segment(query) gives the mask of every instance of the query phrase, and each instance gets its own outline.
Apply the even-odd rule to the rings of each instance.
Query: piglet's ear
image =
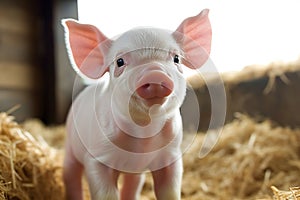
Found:
[[[183,50],[185,55],[184,56],[183,64],[193,69],[200,68],[207,60],[209,56],[211,48],[211,42],[212,34],[210,22],[208,16],[209,11],[210,10],[206,9],[196,16],[188,18],[184,20],[173,34],[174,37],[179,44]]]
[[[89,78],[94,79],[100,78],[104,73],[108,71],[108,66],[105,65],[105,55],[107,52],[107,50],[111,43],[106,36],[99,31],[95,26],[84,24],[80,24],[75,20],[71,19],[61,20],[65,30],[65,38],[66,44],[69,54],[72,65],[76,72]]]

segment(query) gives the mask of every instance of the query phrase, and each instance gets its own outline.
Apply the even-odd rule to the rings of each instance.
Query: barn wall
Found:
[[[38,11],[37,7],[29,5],[35,5],[34,0],[30,0],[29,2],[18,1],[0,1],[0,108],[3,112],[20,103],[21,108],[14,113],[17,115],[18,120],[22,120],[29,116],[41,116],[43,112],[42,106],[44,85],[41,76],[43,70],[41,66],[39,66],[39,60],[35,58],[39,55],[39,43],[38,38],[39,28],[37,22]]]
[[[13,113],[13,114],[19,122],[29,118],[39,118],[48,123],[54,123],[63,122],[71,100],[72,84],[74,78],[67,56],[64,43],[64,36],[60,20],[64,17],[77,17],[77,7],[76,0],[45,0],[41,1],[37,0],[11,0],[0,1],[0,111],[6,111],[18,104],[22,106]]]

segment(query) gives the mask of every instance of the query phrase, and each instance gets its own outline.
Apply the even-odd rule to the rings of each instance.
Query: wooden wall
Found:
[[[41,75],[43,70],[39,65],[37,58],[39,55],[39,47],[37,22],[37,11],[35,6],[30,6],[33,1],[31,3],[23,1],[0,1],[0,110],[5,111],[20,103],[21,107],[16,113],[18,120],[22,120],[28,116],[42,116],[42,100],[43,96],[42,92],[44,88],[43,80]]]
[[[75,75],[70,75],[71,68],[68,61],[63,38],[64,36],[60,21],[62,17],[77,17],[77,0],[45,0],[41,1],[37,0],[1,0],[0,3],[0,111],[6,111],[18,104],[22,106],[16,111],[13,114],[19,122],[29,118],[36,117],[41,119],[47,123],[52,123],[63,122],[71,99],[72,83]],[[63,76],[61,70],[65,71]]]

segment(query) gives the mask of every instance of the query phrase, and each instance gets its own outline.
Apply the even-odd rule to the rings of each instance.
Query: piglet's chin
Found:
[[[140,97],[137,93],[134,93],[131,97],[131,102],[129,105],[129,111],[130,119],[134,121],[133,122],[139,126],[143,127],[149,125],[151,122],[153,118],[163,118],[166,111],[165,108],[165,103],[166,105],[168,99],[167,97],[161,98],[156,97],[154,98],[148,99],[144,99]],[[161,119],[162,122],[165,119]]]
[[[167,98],[168,97],[163,98],[157,97],[153,97],[155,98],[144,99],[142,100],[145,106],[150,107],[154,106],[152,105],[156,105],[160,106],[164,104],[166,102]]]

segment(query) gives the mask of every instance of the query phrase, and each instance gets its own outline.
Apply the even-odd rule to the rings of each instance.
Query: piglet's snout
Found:
[[[160,70],[150,70],[152,71],[148,71],[137,81],[136,90],[137,94],[142,98],[148,100],[148,99],[159,98],[163,98],[168,96],[172,93],[174,86],[174,84],[170,77],[167,74]]]

